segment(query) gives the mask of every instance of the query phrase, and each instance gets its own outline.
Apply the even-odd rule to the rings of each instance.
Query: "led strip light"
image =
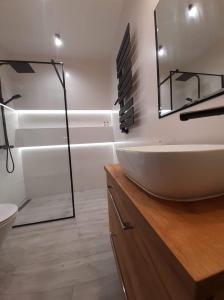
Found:
[[[17,113],[22,114],[64,114],[65,112],[65,110],[16,110],[2,103],[0,103],[0,106],[2,106]],[[104,114],[102,115],[115,113],[116,114],[120,112],[116,110],[68,110],[66,111],[70,114],[94,114],[99,115]]]
[[[56,149],[60,149],[67,148],[68,146],[68,144],[64,145],[60,145],[42,146],[38,146],[24,147],[20,147],[17,149],[24,150],[39,150]],[[106,142],[104,143],[94,143],[76,144],[71,144],[70,147],[73,148],[90,147],[108,146],[114,146],[115,143],[113,142]]]
[[[68,114],[87,114],[100,115],[111,114],[115,111],[111,110],[67,110]],[[65,110],[15,110],[20,114],[65,114]]]

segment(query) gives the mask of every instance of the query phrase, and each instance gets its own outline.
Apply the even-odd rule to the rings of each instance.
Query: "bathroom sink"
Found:
[[[129,148],[117,149],[117,153],[118,159],[124,172],[127,177],[141,187],[147,192],[155,196],[166,200],[183,201],[194,201],[217,197],[224,194],[224,145],[158,145],[156,146],[133,147]]]

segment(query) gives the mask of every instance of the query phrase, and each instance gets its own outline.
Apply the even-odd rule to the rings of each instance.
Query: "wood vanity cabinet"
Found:
[[[184,203],[170,202],[155,198],[149,195],[125,177],[119,165],[110,165],[105,168],[107,175],[107,186],[111,243],[124,293],[124,299],[135,300],[224,300],[224,198],[215,199],[191,203]]]

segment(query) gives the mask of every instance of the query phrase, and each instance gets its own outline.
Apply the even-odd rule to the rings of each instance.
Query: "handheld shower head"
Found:
[[[21,95],[19,94],[17,94],[13,96],[8,100],[3,103],[6,104],[6,105],[12,101],[16,99],[22,98],[21,97]]]
[[[17,95],[12,96],[11,100],[17,99],[22,97],[21,96],[20,94],[19,94],[15,94]]]

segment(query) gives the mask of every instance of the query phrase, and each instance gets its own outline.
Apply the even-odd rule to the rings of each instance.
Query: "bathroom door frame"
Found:
[[[17,225],[14,225],[13,228],[17,228],[21,227],[34,225],[47,223],[65,220],[72,219],[76,217],[75,205],[74,200],[74,192],[73,179],[72,162],[71,155],[70,134],[69,130],[68,111],[67,98],[66,83],[65,78],[64,63],[62,62],[56,62],[52,59],[51,61],[36,61],[14,60],[0,60],[0,64],[2,64],[6,65],[12,63],[22,63],[37,64],[48,65],[52,65],[61,84],[63,89],[64,103],[65,114],[66,122],[66,131],[68,150],[69,165],[70,181],[70,185],[72,197],[72,216],[69,217],[57,218],[49,220],[40,221]],[[61,77],[58,67],[61,66],[62,71],[62,75]]]

